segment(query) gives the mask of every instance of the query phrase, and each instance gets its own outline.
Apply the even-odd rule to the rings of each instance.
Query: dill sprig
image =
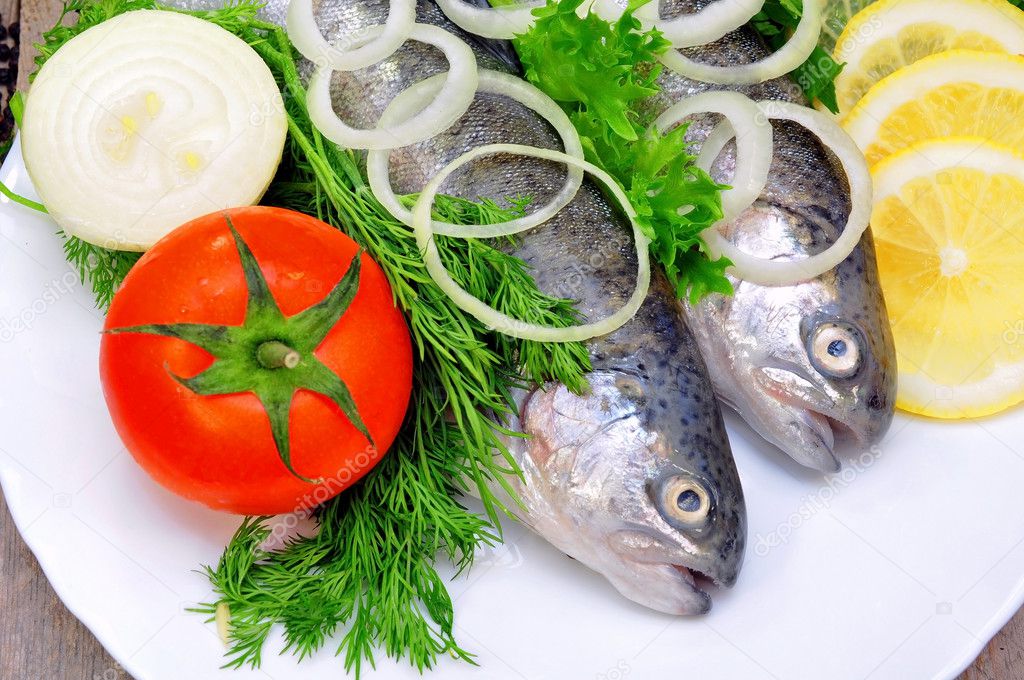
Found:
[[[506,475],[518,472],[503,438],[518,436],[496,424],[514,408],[511,391],[525,382],[559,381],[578,391],[584,389],[589,360],[584,345],[526,342],[493,333],[459,309],[430,279],[410,228],[393,218],[372,194],[361,172],[358,156],[323,139],[310,122],[294,50],[281,28],[257,19],[258,3],[245,1],[216,11],[188,12],[215,23],[245,40],[268,63],[284,94],[289,133],[282,165],[263,202],[310,213],[342,230],[364,247],[386,272],[399,306],[406,312],[416,354],[412,396],[406,422],[387,455],[361,482],[324,505],[308,509],[319,525],[314,536],[290,538],[281,548],[269,551],[261,547],[271,533],[267,517],[245,519],[215,566],[204,567],[218,599],[196,609],[212,616],[220,604],[230,609],[228,666],[259,665],[265,642],[275,625],[284,628],[285,650],[303,659],[333,640],[346,668],[358,675],[380,650],[421,670],[432,667],[443,653],[471,662],[473,656],[455,640],[453,605],[435,563],[443,555],[460,571],[470,566],[477,548],[500,541],[497,519],[505,509],[487,485],[494,481],[508,489]],[[546,296],[537,287],[523,262],[507,253],[503,243],[438,238],[441,256],[460,285],[504,312],[530,322],[566,326],[577,321],[571,302]],[[64,13],[78,12],[78,23],[59,26],[44,35],[39,64],[80,31],[125,11],[159,7],[149,0],[71,0]],[[72,241],[68,241],[68,256],[91,282],[103,307],[132,263],[126,256]],[[511,200],[506,208],[439,195],[434,211],[439,219],[461,223],[494,223],[522,212],[523,201]],[[482,499],[486,517],[470,512],[457,498],[470,489]]]

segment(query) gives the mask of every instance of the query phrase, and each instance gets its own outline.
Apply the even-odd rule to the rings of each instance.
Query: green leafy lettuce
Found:
[[[696,300],[710,292],[732,293],[724,272],[729,260],[709,258],[701,233],[722,218],[720,191],[725,188],[696,166],[685,139],[686,127],[681,125],[663,136],[651,131],[652,115],[642,103],[659,92],[656,80],[661,68],[656,57],[671,47],[658,31],[642,32],[640,22],[632,15],[633,5],[613,24],[592,13],[581,19],[576,12],[584,0],[553,0],[533,13],[538,17],[532,29],[513,40],[528,79],[563,106],[581,137],[587,159],[611,174],[624,187],[639,217],[640,227],[652,241],[651,252],[674,286],[678,296]]]

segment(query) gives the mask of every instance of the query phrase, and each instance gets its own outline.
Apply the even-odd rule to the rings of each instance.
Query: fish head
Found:
[[[652,609],[675,614],[700,614],[709,611],[712,601],[695,576],[729,587],[735,582],[742,560],[746,534],[744,505],[738,477],[712,394],[700,401],[712,416],[710,424],[704,413],[670,411],[656,394],[659,388],[640,377],[615,371],[598,371],[589,375],[590,391],[580,396],[559,385],[533,391],[523,406],[521,416],[523,429],[530,437],[527,476],[533,478],[529,486],[544,497],[532,503],[530,524],[551,542],[605,576],[623,595]]]
[[[729,391],[739,403],[733,405],[767,438],[804,466],[833,473],[842,467],[836,452],[837,441],[851,440],[861,447],[869,447],[882,438],[893,418],[896,386],[896,366],[893,339],[878,281],[870,232],[843,263],[819,277],[789,286],[761,286],[736,280],[734,296],[707,303],[720,306],[715,315],[731,344],[717,351],[728,352],[737,384]],[[745,218],[765,220],[770,219],[753,211]]]

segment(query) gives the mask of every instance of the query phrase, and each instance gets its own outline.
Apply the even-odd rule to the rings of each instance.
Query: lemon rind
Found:
[[[876,140],[879,131],[891,114],[901,106],[917,99],[938,88],[952,83],[967,82],[985,87],[1000,88],[1013,87],[1016,83],[1024,92],[1024,57],[1005,53],[984,52],[972,50],[950,50],[927,57],[897,71],[876,83],[842,121],[843,127],[863,150],[867,148]]]

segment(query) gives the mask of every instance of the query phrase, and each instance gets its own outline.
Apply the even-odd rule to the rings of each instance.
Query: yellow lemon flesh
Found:
[[[842,125],[864,152],[871,166],[895,152],[926,140],[954,136],[977,136],[1024,153],[1024,57],[1007,54],[954,50],[927,57],[888,76],[876,84],[842,121]]]
[[[870,5],[853,18],[835,43],[834,56],[837,62],[847,64],[835,81],[840,115],[849,112],[874,84],[900,69],[934,54],[959,49],[1016,54],[1024,54],[1024,12],[1004,0],[881,0]]]
[[[1024,401],[1024,155],[979,139],[963,138],[928,141],[894,154],[872,169],[876,192],[872,221],[881,281],[893,327],[899,366],[898,408],[937,418],[962,418],[989,415]]]

